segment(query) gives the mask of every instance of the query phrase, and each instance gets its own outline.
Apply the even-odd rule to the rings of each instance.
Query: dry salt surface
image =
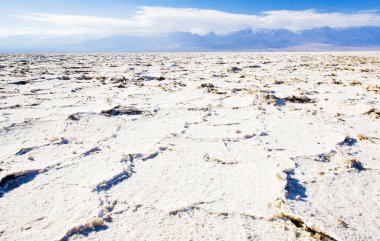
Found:
[[[379,240],[380,175],[380,53],[268,53],[184,54],[96,54],[74,55],[0,55],[0,240],[201,240]]]

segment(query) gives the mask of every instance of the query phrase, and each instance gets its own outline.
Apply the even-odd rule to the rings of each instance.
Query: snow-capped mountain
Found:
[[[49,38],[44,39],[27,36],[19,36],[0,39],[0,52],[101,52],[141,52],[180,51],[260,51],[283,50],[313,50],[380,49],[380,27],[368,27],[332,28],[326,27],[294,32],[289,30],[281,29],[274,30],[270,29],[245,29],[240,31],[222,35],[211,33],[204,35],[193,34],[188,32],[179,32],[163,34],[141,35],[115,35],[102,38],[78,37],[73,38],[67,37],[57,38],[53,39]]]

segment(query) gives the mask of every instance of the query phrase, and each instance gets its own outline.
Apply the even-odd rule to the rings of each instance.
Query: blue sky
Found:
[[[31,0],[0,0],[1,8],[1,13],[30,12],[68,13],[75,14],[84,14],[110,16],[123,16],[131,14],[137,6],[159,6],[189,8],[212,9],[228,12],[252,14],[270,10],[295,10],[316,9],[322,11],[353,12],[376,9],[380,9],[380,1],[376,0],[282,0],[241,0],[229,1],[211,0],[207,1],[203,0],[135,0],[129,0],[125,1],[121,0]]]
[[[116,0],[0,0],[0,45],[11,38],[23,36],[31,37],[35,40],[53,38],[64,38],[77,41],[87,39],[97,39],[117,35],[141,35],[164,34],[176,32],[187,32],[200,35],[205,35],[212,32],[221,35],[232,33],[248,28],[255,29],[284,29],[297,33],[304,30],[326,27],[335,28],[362,27],[366,26],[375,27],[380,27],[380,0],[374,0],[275,0],[250,0],[246,1],[196,0],[179,1],[169,0],[132,0],[126,1]]]
[[[341,18],[341,24],[337,24],[339,16],[334,20],[330,14],[327,21],[323,15],[310,17],[316,22],[321,21],[324,25],[332,27],[346,27],[344,21],[349,22],[349,26],[358,26],[362,25],[377,26],[379,21],[373,18],[380,16],[380,0],[305,0],[301,1],[297,0],[238,0],[232,1],[208,0],[189,0],[185,1],[165,0],[131,0],[127,1],[119,0],[0,0],[0,37],[8,35],[32,34],[45,35],[61,32],[81,34],[78,28],[82,28],[82,34],[91,34],[89,27],[95,29],[101,21],[93,18],[103,18],[104,22],[110,24],[111,28],[116,24],[112,21],[108,21],[104,18],[126,21],[134,20],[135,24],[129,24],[115,23],[120,26],[116,33],[139,32],[139,28],[146,28],[142,21],[158,21],[157,28],[163,24],[172,24],[167,21],[160,22],[162,17],[156,16],[161,10],[163,17],[168,13],[162,10],[171,9],[169,15],[174,17],[173,20],[179,20],[183,22],[194,21],[193,26],[188,28],[200,33],[214,30],[212,25],[218,21],[222,24],[228,24],[229,19],[241,18],[240,23],[247,22],[245,27],[258,28],[286,28],[297,31],[308,26],[294,26],[290,22],[289,26],[272,24],[273,20],[279,22],[296,21],[308,21],[308,16],[313,14],[310,10],[320,14],[325,13],[347,14]],[[278,20],[265,18],[258,20],[241,17],[245,15],[258,16],[268,15]],[[195,12],[187,20],[180,15],[188,15],[189,11],[182,10],[187,8],[198,9],[199,17]],[[79,25],[74,22],[67,23],[62,19],[58,22],[54,17],[64,16],[68,19],[78,19]],[[356,21],[352,22],[349,14],[363,13],[369,11],[372,16],[356,15]],[[83,25],[79,16],[93,17]],[[232,31],[244,25],[236,23],[234,27],[226,28]],[[175,28],[165,30],[172,31],[181,30],[181,25]],[[135,18],[145,18],[137,24]],[[311,24],[309,28],[321,26],[317,24]],[[141,8],[142,6],[149,7],[164,7],[162,8]],[[203,12],[203,10],[214,10],[215,12]],[[223,22],[223,16],[224,12],[227,21]],[[303,14],[302,17],[297,18],[293,16]],[[286,9],[289,13],[278,12]],[[216,17],[209,21],[208,16]],[[178,16],[174,16],[178,8]],[[278,15],[284,15],[281,20]],[[220,32],[217,27],[214,32]],[[100,31],[94,31],[98,36]],[[232,12],[235,16],[227,15]],[[150,30],[143,30],[144,34]],[[198,16],[203,22],[196,19]],[[85,24],[88,31],[83,28]],[[151,30],[156,27],[150,26]],[[267,11],[274,12],[268,14]],[[92,26],[88,25],[92,21]],[[207,24],[211,25],[205,28]],[[45,33],[42,28],[46,29]]]

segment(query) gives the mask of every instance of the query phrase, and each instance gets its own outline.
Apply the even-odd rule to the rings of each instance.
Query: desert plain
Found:
[[[186,53],[134,54],[56,54],[0,55],[0,240],[58,240],[298,240],[380,240],[380,52],[349,52],[345,53]]]

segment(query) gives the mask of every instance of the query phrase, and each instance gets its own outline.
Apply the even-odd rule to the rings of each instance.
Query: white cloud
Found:
[[[145,34],[164,33],[181,31],[202,34],[213,32],[220,34],[225,34],[247,28],[286,29],[297,32],[298,31],[320,27],[329,27],[338,28],[364,26],[380,26],[380,15],[376,12],[369,11],[354,13],[332,13],[318,12],[314,10],[294,11],[283,10],[279,11],[270,11],[264,12],[258,15],[236,14],[212,10],[184,8],[154,7],[139,7],[134,16],[127,19],[123,19],[81,15],[37,14],[13,15],[28,22],[29,27],[13,27],[11,31],[7,29],[0,31],[0,36],[6,36],[26,34],[47,35],[83,35],[104,36],[116,34]]]
[[[212,10],[178,8],[152,7],[141,7],[133,19],[134,22],[139,24],[139,25],[144,31],[153,32],[172,32],[179,31],[190,32],[200,34],[206,34],[210,32],[220,33],[221,34],[240,30],[244,28],[249,28],[251,25],[259,20],[259,16],[253,15],[235,14]]]
[[[51,23],[63,26],[71,27],[72,26],[93,27],[95,26],[99,28],[111,26],[124,26],[131,23],[130,21],[126,20],[111,18],[99,17],[93,16],[73,15],[63,14],[59,15],[49,14],[31,14],[29,15],[14,15],[15,17],[22,18],[28,20],[44,22]]]
[[[298,31],[308,29],[321,27],[344,28],[348,27],[369,26],[380,26],[380,15],[373,13],[366,13],[362,12],[358,13],[323,13],[312,10],[298,11],[293,11],[283,10],[281,11],[272,11],[264,12],[262,18],[261,16],[260,21],[264,27],[269,28],[283,28],[288,29],[294,31]]]

